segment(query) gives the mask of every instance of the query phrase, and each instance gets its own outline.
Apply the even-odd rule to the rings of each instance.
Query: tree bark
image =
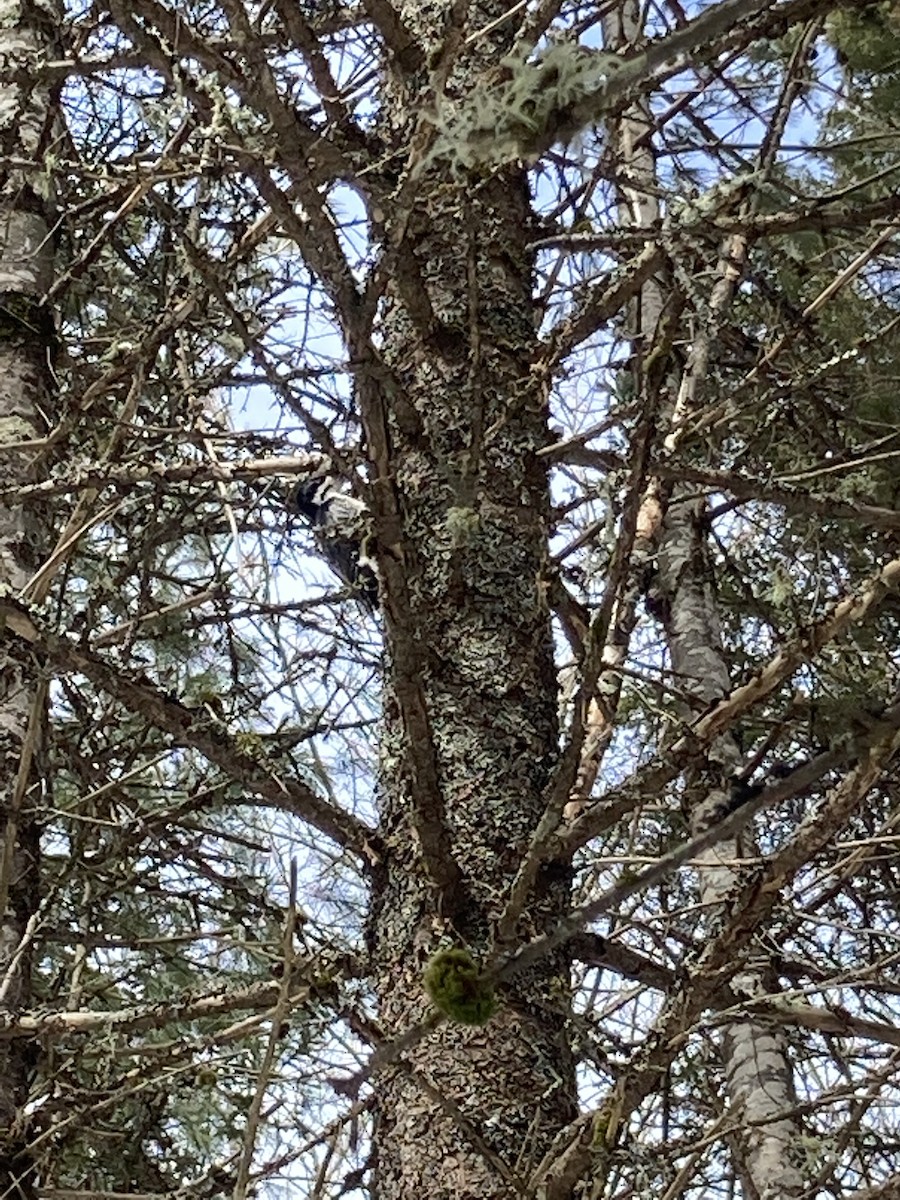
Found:
[[[650,547],[660,544],[656,597],[666,630],[673,671],[680,687],[695,698],[698,712],[731,690],[722,645],[713,579],[705,545],[700,505],[677,503],[677,491],[654,482],[643,499],[640,525],[648,530]],[[746,1133],[740,1141],[739,1171],[760,1199],[800,1194],[803,1179],[789,1161],[788,1149],[799,1131],[793,1121],[780,1116],[794,1104],[793,1082],[783,1032],[750,1019],[728,1023],[722,1034],[722,1054],[729,1096],[744,1117]],[[652,227],[659,216],[659,189],[649,132],[653,124],[645,102],[639,102],[609,124],[619,187],[619,211],[623,226]],[[697,405],[708,358],[708,331],[702,331],[692,347],[689,379],[679,388],[678,371],[672,371],[668,381],[673,393],[666,415],[671,427],[670,444],[678,440],[683,407]],[[704,854],[708,865],[701,873],[701,894],[704,904],[716,909],[740,876],[731,864],[740,856],[741,846],[730,840]],[[643,286],[632,326],[635,332],[634,352],[639,366],[652,347],[666,303],[665,285],[654,277]],[[734,737],[720,738],[714,752],[719,785],[691,815],[693,833],[701,832],[707,807],[726,798],[727,779],[741,767],[742,757]],[[640,5],[634,0],[623,0],[603,21],[605,47],[613,50],[638,43],[642,32]],[[732,268],[724,273],[711,300],[714,315],[729,302],[735,276]],[[747,989],[748,998],[766,990],[762,974],[743,972],[733,983]],[[743,242],[733,256],[737,262],[746,248]],[[645,403],[656,403],[656,396],[645,395]],[[646,388],[651,383],[638,369]]]
[[[6,171],[0,183],[0,467],[5,483],[25,483],[35,479],[35,442],[44,434],[52,387],[53,321],[41,299],[53,279],[50,186],[42,163],[51,135],[55,103],[45,88],[31,83],[62,19],[54,4],[0,1],[0,125],[4,159],[22,165]],[[0,867],[0,1011],[15,1012],[27,1004],[30,994],[30,940],[39,897],[39,833],[35,815],[41,787],[39,769],[47,687],[33,662],[7,654],[0,662],[0,792],[3,837]],[[35,1182],[23,1109],[35,1052],[34,1043],[16,1039],[0,1044],[0,1191],[5,1197],[33,1197]],[[22,506],[0,503],[0,584],[16,592],[22,589],[41,560],[46,540],[39,520]]]
[[[624,675],[619,668],[624,666],[637,617],[638,602],[642,599],[648,565],[658,546],[662,516],[660,481],[653,477],[643,493],[637,517],[627,579],[619,595],[604,648],[596,698],[590,704],[579,773],[566,817],[573,821],[589,801],[606,750],[612,739]],[[616,207],[622,227],[647,230],[648,247],[653,245],[653,230],[661,215],[655,157],[651,137],[653,119],[647,99],[641,99],[607,122],[616,191]],[[658,272],[644,283],[627,317],[632,356],[631,382],[640,387],[642,359],[650,349],[664,310],[667,290],[665,281]],[[607,12],[600,18],[605,50],[616,52],[639,42],[642,31],[640,4],[635,0],[625,0],[615,9]]]
[[[384,389],[363,398],[369,446],[377,468],[376,497],[388,651],[382,754],[382,827],[387,854],[376,885],[371,939],[383,1029],[391,1037],[421,1020],[429,1009],[421,978],[431,955],[441,946],[460,945],[483,963],[508,888],[541,815],[558,744],[555,669],[545,585],[549,503],[546,469],[537,454],[548,441],[546,398],[531,369],[533,262],[526,247],[532,222],[526,176],[518,167],[486,181],[452,177],[429,167],[418,181],[413,211],[387,217],[385,241],[398,247],[398,268],[388,285],[381,331],[383,355],[402,403]],[[385,1200],[422,1194],[437,1198],[514,1196],[557,1132],[575,1115],[574,1066],[568,1039],[569,960],[563,952],[550,955],[501,990],[497,1014],[481,1029],[446,1021],[423,1039],[383,1078],[378,1095],[376,1195]],[[528,938],[544,931],[567,906],[571,873],[556,867],[541,872],[516,934]],[[447,94],[463,95],[475,71],[508,50],[501,28],[458,58],[448,77]],[[400,15],[426,51],[445,30],[436,12],[409,2]],[[410,136],[406,114],[418,109],[412,78],[397,82],[397,106],[391,120],[398,147]],[[502,13],[503,4],[469,10],[469,28],[482,28]],[[398,541],[383,534],[393,515]]]
[[[797,1105],[785,1035],[778,1026],[748,1016],[723,1026],[721,1050],[729,1100],[743,1123],[743,1133],[737,1140],[743,1162],[737,1166],[760,1200],[799,1196],[806,1190],[802,1173],[792,1161],[791,1150],[802,1131],[795,1117],[786,1115]],[[703,504],[693,500],[670,503],[660,553],[659,574],[671,664],[680,686],[694,698],[694,711],[699,713],[731,690],[718,618],[713,571],[706,546]],[[753,851],[744,838],[723,841],[700,857],[706,861],[700,872],[701,900],[714,914],[741,877],[739,859]],[[710,754],[707,787],[691,812],[692,834],[702,831],[707,813],[728,800],[730,778],[741,769],[742,754],[735,738],[729,734],[717,740]],[[754,953],[752,965],[736,973],[731,988],[749,999],[778,990],[765,953]]]

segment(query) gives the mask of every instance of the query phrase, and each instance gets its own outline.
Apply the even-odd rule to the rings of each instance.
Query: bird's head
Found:
[[[313,475],[301,481],[295,490],[292,498],[294,507],[303,516],[309,520],[315,520],[324,505],[333,486],[332,482],[328,477],[320,475]]]

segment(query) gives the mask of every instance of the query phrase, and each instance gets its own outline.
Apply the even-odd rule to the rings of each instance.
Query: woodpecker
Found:
[[[294,506],[311,527],[326,563],[342,582],[352,589],[367,611],[375,613],[378,603],[378,584],[374,564],[365,554],[365,541],[369,530],[368,509],[363,502],[342,491],[331,476],[315,476],[301,482],[293,495]]]

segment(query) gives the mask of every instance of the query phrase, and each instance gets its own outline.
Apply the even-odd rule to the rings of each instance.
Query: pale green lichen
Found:
[[[470,507],[454,506],[447,509],[445,525],[452,547],[458,548],[471,544],[474,539],[480,524],[479,514]]]
[[[624,64],[617,55],[592,50],[570,43],[561,43],[550,47],[534,60],[507,57],[501,61],[505,76],[497,83],[475,91],[465,102],[453,104],[441,103],[434,118],[439,130],[430,158],[448,161],[455,167],[469,169],[481,166],[494,167],[532,156],[547,132],[558,129],[562,117],[576,108],[587,98],[601,90],[611,73]]]
[[[0,444],[5,445],[26,441],[35,437],[35,428],[26,419],[18,415],[0,417]]]

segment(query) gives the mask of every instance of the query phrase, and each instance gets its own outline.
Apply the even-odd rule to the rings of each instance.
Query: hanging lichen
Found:
[[[549,47],[534,61],[506,56],[501,62],[502,76],[493,85],[475,91],[464,103],[439,105],[435,119],[439,132],[430,158],[448,161],[457,168],[469,169],[479,166],[496,166],[534,156],[548,135],[568,136],[577,131],[578,121],[571,120],[584,101],[602,89],[611,72],[624,64],[617,55],[594,51],[568,42]]]

